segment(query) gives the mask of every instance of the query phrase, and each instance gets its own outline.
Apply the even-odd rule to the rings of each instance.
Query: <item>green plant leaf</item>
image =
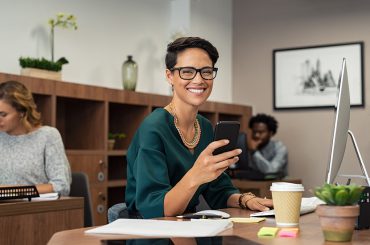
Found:
[[[126,134],[122,133],[113,133],[109,132],[108,135],[108,139],[122,139],[126,137]]]
[[[347,188],[349,188],[350,193],[348,201],[348,205],[352,205],[358,203],[359,200],[364,189],[364,187],[360,186],[351,185]]]
[[[335,201],[336,205],[342,206],[346,204],[349,198],[349,194],[345,188],[343,189],[342,189],[336,192],[335,197]]]
[[[62,64],[61,65],[67,64],[70,62],[64,57],[59,58],[56,62],[56,63]]]
[[[314,191],[314,195],[329,205],[335,205],[340,206],[349,205],[353,205],[357,204],[360,198],[363,191],[364,187],[356,185],[342,185],[324,184],[324,185],[320,187],[316,187]]]
[[[62,68],[62,64],[61,64],[57,62],[53,62],[44,58],[39,59],[35,58],[25,57],[20,57],[19,59],[19,63],[22,68],[35,68],[53,71],[60,71]]]

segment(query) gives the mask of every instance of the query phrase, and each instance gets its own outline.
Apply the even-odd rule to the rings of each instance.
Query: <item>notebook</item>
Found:
[[[188,221],[151,220],[147,219],[117,219],[116,221],[93,229],[86,230],[85,233],[90,234],[120,234],[133,235],[157,237],[199,237],[214,236],[223,231],[232,227],[233,225],[232,221],[225,219],[199,219]]]

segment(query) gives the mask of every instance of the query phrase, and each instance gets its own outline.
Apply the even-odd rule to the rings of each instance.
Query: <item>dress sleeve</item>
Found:
[[[140,138],[139,140],[141,143],[138,150],[138,153],[133,165],[133,174],[135,175],[136,183],[136,195],[135,197],[137,210],[139,211],[143,218],[164,217],[164,198],[166,194],[171,188],[171,186],[168,172],[168,168],[162,142],[159,135],[155,130],[146,129],[140,132]]]
[[[52,184],[54,191],[59,193],[64,196],[68,196],[70,191],[71,179],[71,171],[69,163],[66,156],[62,139],[59,132],[54,128],[53,128],[48,136],[48,140],[45,149],[45,172],[50,184]]]
[[[238,189],[237,189],[233,186],[230,178],[226,173],[222,173],[217,179],[209,183],[206,189],[203,193],[203,195],[208,204],[212,209],[216,209],[227,208],[227,201],[229,197],[233,194],[238,193],[240,193]]]

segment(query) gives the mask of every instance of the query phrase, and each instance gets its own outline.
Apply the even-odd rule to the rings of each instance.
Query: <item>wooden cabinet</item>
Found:
[[[80,171],[88,173],[93,205],[92,209],[94,214],[93,218],[95,225],[101,225],[107,223],[107,209],[111,206],[124,200],[126,181],[126,157],[127,149],[136,130],[144,118],[157,108],[166,106],[171,100],[170,96],[159,95],[113,89],[31,77],[0,73],[0,83],[9,80],[16,80],[22,82],[32,91],[39,110],[42,114],[43,124],[56,127],[61,134],[71,166],[72,171]],[[209,119],[213,124],[221,120],[238,120],[241,124],[241,131],[247,132],[248,121],[252,113],[252,108],[248,106],[214,102],[207,102],[201,106],[199,113]],[[126,137],[117,141],[113,150],[108,150],[108,132],[119,133],[125,133]]]

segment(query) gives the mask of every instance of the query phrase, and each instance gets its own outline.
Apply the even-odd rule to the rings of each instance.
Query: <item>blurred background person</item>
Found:
[[[58,192],[62,195],[68,195],[70,190],[71,178],[71,172],[69,163],[66,156],[61,136],[57,129],[49,126],[42,126],[40,113],[36,110],[36,106],[32,94],[22,83],[15,81],[8,81],[0,84],[0,169],[0,185],[6,186],[23,185],[35,185],[40,193]]]
[[[280,141],[271,139],[276,134],[278,127],[278,123],[274,117],[264,114],[257,114],[250,119],[249,123],[249,127],[251,130],[251,135],[248,135],[248,147],[250,158],[249,166],[255,171],[255,176],[263,176],[256,178],[273,179],[280,179],[288,175],[287,169],[288,165],[288,154],[287,147]]]

